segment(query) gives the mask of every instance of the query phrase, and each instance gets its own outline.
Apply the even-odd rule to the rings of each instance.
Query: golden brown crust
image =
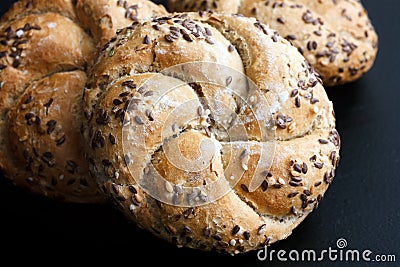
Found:
[[[167,12],[162,5],[156,5],[150,1],[146,0],[112,1],[105,0],[78,0],[76,5],[77,15],[81,23],[90,29],[90,30],[95,37],[100,37],[98,41],[99,47],[103,47],[105,43],[115,36],[117,30],[125,27],[136,21],[155,16],[167,15]]]
[[[216,12],[233,13],[239,13],[251,17],[255,17],[262,22],[267,24],[293,43],[311,64],[321,75],[326,85],[332,86],[353,81],[359,78],[372,67],[377,53],[378,37],[369,19],[366,11],[358,0],[319,1],[309,0],[294,1],[290,0],[271,1],[257,0],[243,0],[235,2],[228,0],[211,1],[189,0],[182,1],[170,0],[168,5],[172,11],[185,11],[212,10]]]
[[[7,138],[8,150],[6,154],[13,155],[14,162],[10,162],[9,175],[22,186],[29,187],[32,191],[63,200],[63,194],[67,195],[70,201],[79,202],[96,202],[102,199],[100,192],[92,189],[98,188],[95,182],[88,174],[88,167],[82,154],[83,141],[80,134],[81,110],[82,89],[86,81],[86,74],[80,70],[71,72],[57,73],[31,84],[19,98],[14,107],[8,112]],[[61,195],[56,189],[63,189]]]
[[[14,20],[19,19],[28,15],[33,14],[50,13],[48,12],[60,14],[73,20],[77,19],[74,10],[73,1],[69,0],[56,0],[52,1],[32,0],[21,0],[15,2],[9,10],[4,14],[0,20],[1,23],[5,23]]]
[[[130,25],[133,21],[125,18],[126,9],[117,1],[86,1],[88,6],[82,7],[82,1],[60,0],[53,1],[33,0],[23,0],[15,3],[0,21],[0,169],[16,184],[28,188],[34,192],[61,200],[77,202],[104,202],[104,196],[99,192],[97,184],[88,171],[88,165],[82,155],[82,139],[80,135],[81,118],[80,114],[81,96],[87,78],[85,73],[92,64],[98,52],[98,47],[120,27]],[[165,13],[165,9],[150,2],[140,1],[142,10],[140,18]],[[105,16],[109,16],[118,22],[105,30],[95,20]],[[84,20],[81,15],[90,10],[95,15]]]
[[[140,226],[177,245],[206,250],[214,249],[233,254],[250,250],[284,239],[317,206],[332,180],[339,157],[340,139],[336,131],[332,105],[314,71],[290,43],[254,19],[231,15],[190,13],[173,15],[137,24],[123,30],[103,51],[95,65],[84,96],[86,119],[85,135],[91,170],[96,173],[104,191],[112,197],[119,208]],[[222,196],[214,198],[203,191],[188,193],[187,188],[195,186],[205,190],[217,180],[221,188],[234,187]],[[224,127],[231,128],[240,121],[244,122],[248,139],[223,134]],[[265,139],[259,128],[260,121],[269,124],[276,134],[270,139]],[[213,104],[214,97],[237,115],[228,123],[228,116]],[[261,175],[261,186],[251,193],[251,180]],[[235,72],[243,72],[258,88],[252,91],[250,81],[243,81]],[[193,82],[193,77],[207,81],[217,81],[221,86]],[[236,70],[229,73],[219,68],[219,63]],[[210,112],[215,122],[202,118]],[[193,69],[191,64],[178,65],[202,60]],[[196,171],[191,171],[191,162],[195,162]],[[175,126],[168,120],[172,115]],[[164,180],[152,179],[160,175]],[[270,113],[273,120],[266,120]],[[212,62],[212,67],[203,61]],[[135,108],[129,109],[131,102]]]

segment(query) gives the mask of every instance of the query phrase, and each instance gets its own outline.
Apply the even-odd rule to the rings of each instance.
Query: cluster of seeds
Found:
[[[62,127],[57,127],[57,121],[53,119],[47,120],[39,115],[40,111],[34,111],[33,105],[35,105],[35,99],[32,95],[28,95],[21,106],[20,111],[24,114],[24,118],[28,127],[29,131],[34,131],[41,135],[49,135],[51,140],[59,147],[63,146],[66,140],[66,134],[62,132]],[[33,144],[28,147],[26,143],[26,147],[23,151],[23,157],[25,161],[25,169],[41,178],[47,178],[43,173],[46,168],[54,168],[63,166],[65,171],[71,174],[77,174],[79,169],[78,164],[72,160],[65,160],[65,162],[56,162],[56,158],[52,152],[47,151],[40,154]],[[47,117],[49,109],[54,102],[54,98],[50,98],[47,102],[43,104],[45,111],[45,117]],[[73,185],[77,180],[71,177],[66,183],[67,187]],[[88,182],[84,177],[79,180],[82,186],[88,186]],[[29,177],[25,180],[30,184],[37,182],[35,178]],[[56,186],[59,181],[52,176],[50,184]],[[29,138],[29,134],[18,139],[21,142],[26,142]],[[58,180],[63,180],[66,175],[61,175]]]
[[[152,26],[155,30],[160,30],[160,26],[164,24],[168,24],[172,26],[169,27],[170,32],[164,36],[165,41],[171,43],[181,38],[188,42],[192,42],[197,39],[198,40],[202,40],[211,45],[215,44],[212,38],[212,31],[206,27],[202,27],[197,23],[193,19],[189,18],[187,14],[178,14],[173,16],[168,16],[154,19]]]
[[[24,50],[29,40],[33,33],[33,31],[37,31],[41,30],[41,26],[27,23],[23,27],[16,29],[14,29],[10,26],[5,29],[0,35],[0,44],[7,47],[7,50],[0,51],[0,60],[4,58],[4,59],[0,65],[0,70],[4,69],[8,66],[7,63],[10,62],[12,67],[17,68],[21,65],[21,60],[25,55]]]
[[[264,241],[260,244],[261,246],[268,245],[272,238],[266,235],[267,228],[267,224],[262,224],[254,231],[244,229],[239,225],[233,225],[228,235],[223,235],[217,231],[209,227],[205,227],[202,231],[203,238],[214,240],[215,246],[218,250],[223,250],[229,247],[233,247],[236,254],[245,251],[245,242],[250,242],[252,235],[264,237]],[[196,208],[191,207],[184,210],[180,213],[169,216],[169,223],[164,223],[162,229],[164,231],[170,236],[172,236],[173,243],[177,245],[188,244],[196,240],[193,236],[195,233],[191,227],[185,223],[186,221],[196,217]],[[153,227],[152,229],[157,235],[161,234],[160,229]],[[199,245],[204,249],[207,247],[199,241]],[[163,205],[157,201],[157,204],[161,210]],[[179,221],[181,226],[173,226],[178,225]],[[229,227],[225,225],[222,227],[226,228]]]
[[[309,77],[308,80],[300,79],[297,85],[297,88],[293,89],[290,96],[294,99],[294,103],[297,108],[301,108],[301,98],[302,96],[307,102],[308,100],[311,104],[315,104],[319,102],[318,98],[313,97],[312,90],[317,84],[322,83],[320,76],[315,70],[308,62],[307,60],[302,63],[306,77]],[[276,31],[270,32],[267,29],[263,24],[257,21],[254,25],[257,28],[262,31],[266,35],[270,35],[273,42],[277,42],[279,34]],[[289,123],[292,122],[292,118],[288,117],[289,121],[283,121],[281,117],[276,119],[277,125],[280,129],[286,129],[285,123]]]
[[[137,21],[138,19],[138,11],[139,7],[137,4],[131,5],[129,5],[127,1],[118,0],[117,2],[117,6],[125,8],[126,12],[125,13],[125,18],[128,18],[132,20],[133,21]]]
[[[306,49],[311,52],[315,51],[315,56],[317,59],[322,58],[327,58],[330,65],[337,60],[338,55],[342,53],[342,59],[343,63],[349,63],[351,54],[359,47],[354,43],[349,41],[344,37],[339,36],[333,32],[328,32],[326,36],[324,34],[321,29],[325,24],[321,17],[316,16],[312,11],[307,9],[301,14],[301,19],[305,24],[314,26],[315,30],[308,36],[306,44],[302,44],[303,36],[299,37],[294,34],[288,34],[284,37],[290,41],[300,40],[296,44],[300,53],[304,54]],[[366,69],[366,64],[369,60],[365,58],[360,61],[361,67],[349,66],[348,69],[350,76],[356,76],[360,70]],[[346,9],[342,9],[341,16],[352,22],[352,18],[348,14]],[[272,5],[272,9],[285,7],[285,3],[274,2]],[[342,78],[338,75],[329,78],[335,83],[340,82]],[[291,8],[306,9],[302,4],[294,4],[289,6]],[[281,24],[285,24],[284,18],[278,16],[277,21]],[[346,71],[343,67],[339,67],[337,71],[340,75]],[[365,38],[369,38],[369,31],[365,29]],[[326,42],[322,44],[323,40],[324,36],[326,38]],[[265,6],[268,6],[271,1],[267,1]],[[363,14],[359,12],[359,17],[363,16]],[[333,1],[335,5],[338,2]],[[364,55],[365,56],[367,52],[365,50]],[[311,36],[315,36],[314,40]]]

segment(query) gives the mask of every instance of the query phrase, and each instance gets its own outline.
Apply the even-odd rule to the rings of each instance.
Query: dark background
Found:
[[[348,243],[348,248],[361,250],[370,249],[375,253],[396,254],[397,263],[385,263],[386,266],[400,266],[400,213],[399,208],[400,160],[399,121],[400,105],[400,57],[399,48],[400,20],[396,18],[400,15],[400,0],[363,0],[380,38],[379,52],[374,68],[360,80],[350,85],[327,89],[329,96],[334,103],[337,116],[337,126],[342,138],[341,160],[335,179],[319,209],[311,214],[293,233],[289,238],[273,245],[271,249],[299,250],[311,248],[320,251],[329,247],[336,248],[336,239],[345,238]],[[179,249],[137,228],[110,205],[99,206],[58,203],[33,195],[13,186],[0,176],[0,248],[0,261],[12,260],[14,264],[20,263],[48,265],[67,264],[73,266],[83,265],[87,263],[101,265],[109,264],[113,266],[124,263],[130,266],[139,265],[137,261],[144,256],[146,265],[157,266],[162,264],[178,266],[194,265],[211,266],[223,264],[223,266],[317,266],[318,263],[258,262],[255,251],[234,257],[185,249]],[[14,1],[10,0],[0,0],[0,14],[2,15]],[[333,264],[325,260],[320,266],[330,266]],[[345,265],[337,261],[336,265]],[[366,266],[366,262],[358,264]]]

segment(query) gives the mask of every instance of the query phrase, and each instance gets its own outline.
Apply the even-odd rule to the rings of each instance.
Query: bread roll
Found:
[[[104,196],[98,189],[97,184],[89,174],[88,165],[83,156],[83,141],[80,134],[82,95],[87,78],[86,71],[90,68],[100,49],[115,33],[118,29],[142,18],[166,13],[164,8],[147,1],[110,1],[106,0],[96,1],[84,1],[58,0],[54,1],[34,0],[24,0],[15,3],[0,21],[0,168],[4,174],[16,184],[36,193],[64,201],[83,202],[91,203],[104,201]]]
[[[243,0],[239,1],[225,0],[169,0],[169,7],[171,11],[186,11],[209,10],[226,13],[237,13],[256,18],[279,32],[283,37],[292,42],[323,78],[324,84],[328,86],[334,86],[354,81],[358,79],[372,67],[377,53],[378,43],[378,37],[369,19],[366,11],[359,0],[329,0],[325,1],[305,0],[296,1],[290,0],[269,1],[261,0]]]
[[[205,13],[178,13],[135,24],[121,31],[101,54],[91,73],[84,96],[86,120],[83,124],[87,155],[92,173],[96,173],[99,184],[128,218],[152,233],[179,246],[236,254],[256,249],[286,238],[319,204],[334,176],[339,159],[340,137],[336,130],[333,108],[316,73],[297,49],[271,29],[254,19],[241,16]]]

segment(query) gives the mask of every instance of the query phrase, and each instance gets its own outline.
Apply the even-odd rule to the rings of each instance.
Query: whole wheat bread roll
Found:
[[[340,137],[336,130],[333,108],[316,73],[294,46],[263,24],[254,19],[240,16],[204,13],[178,13],[133,25],[123,30],[105,47],[91,73],[84,96],[85,108],[84,134],[90,169],[103,189],[128,218],[152,233],[179,246],[234,254],[256,249],[285,238],[318,206],[334,176],[339,159]]]
[[[84,1],[58,0],[54,1],[36,0],[17,1],[0,20],[0,168],[4,174],[16,184],[36,193],[60,200],[78,202],[97,202],[105,200],[103,194],[99,192],[97,185],[89,174],[88,165],[82,154],[83,141],[80,134],[82,93],[87,79],[86,72],[93,62],[99,50],[109,38],[113,37],[117,29],[143,18],[166,13],[165,9],[148,1],[113,1],[109,0],[93,1]]]
[[[274,1],[254,0],[169,0],[169,8],[173,11],[186,11],[211,10],[216,12],[237,13],[256,18],[276,30],[284,37],[295,45],[304,56],[319,73],[322,77],[325,85],[332,86],[347,83],[358,79],[372,67],[377,53],[378,38],[366,11],[359,0],[326,0],[322,1],[310,0],[280,0]]]

